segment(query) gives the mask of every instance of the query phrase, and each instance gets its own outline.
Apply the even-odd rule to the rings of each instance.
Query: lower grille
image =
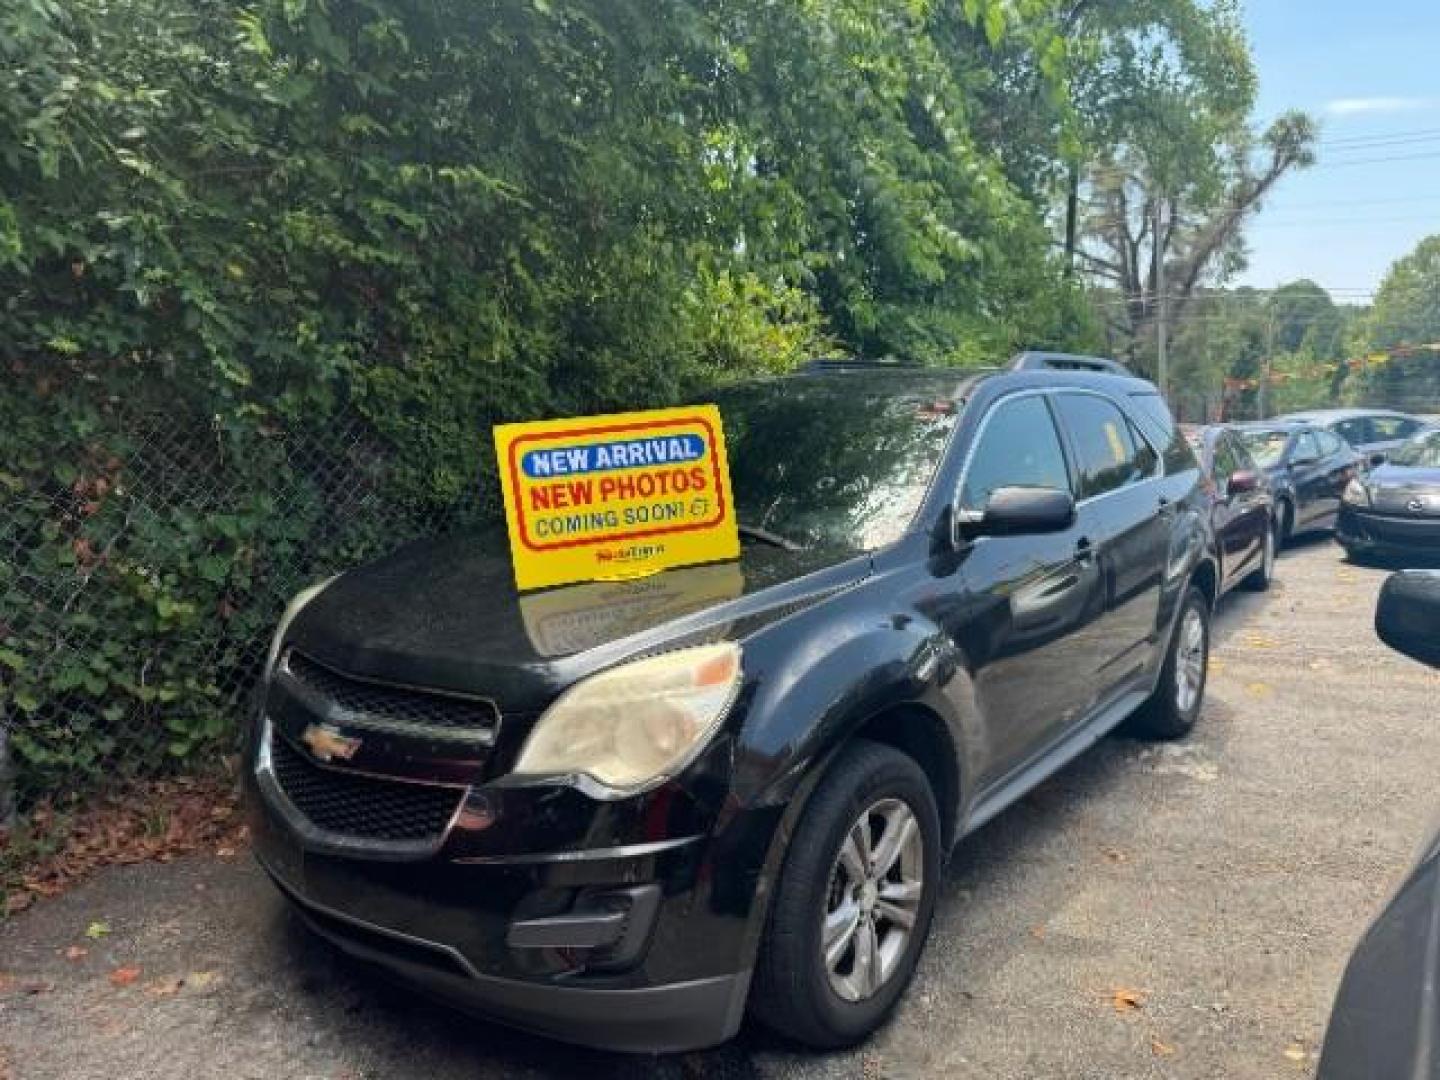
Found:
[[[464,792],[455,788],[429,786],[378,778],[320,767],[294,748],[282,736],[271,737],[271,759],[276,783],[298,812],[318,829],[345,836],[378,841],[414,841],[439,840],[457,811]]]

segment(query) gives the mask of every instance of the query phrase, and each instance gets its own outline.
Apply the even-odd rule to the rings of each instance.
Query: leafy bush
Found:
[[[1055,267],[1040,216],[968,130],[992,46],[1043,51],[1052,70],[1064,46],[1018,18],[1008,0],[878,6],[858,0],[776,4],[767,0],[226,0],[14,0],[0,9],[0,350],[0,718],[12,731],[28,795],[75,780],[196,762],[229,745],[241,696],[285,595],[307,581],[422,532],[495,512],[488,430],[493,422],[670,401],[710,382],[777,370],[835,349],[957,363],[990,361],[1019,343],[1057,344],[1086,332],[1077,296]]]

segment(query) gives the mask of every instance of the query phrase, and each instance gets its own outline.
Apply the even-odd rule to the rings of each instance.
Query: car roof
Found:
[[[1402,416],[1407,415],[1395,410],[1379,408],[1350,408],[1333,408],[1298,411],[1286,414],[1278,419],[1317,422],[1326,422],[1374,416]]]
[[[1000,393],[1013,389],[1068,387],[1101,389],[1115,395],[1159,394],[1153,383],[1134,375],[1069,369],[1045,368],[952,368],[881,362],[849,361],[818,361],[806,365],[788,378],[812,380],[844,380],[860,385],[875,385],[881,381],[898,389],[912,389],[946,396],[958,401],[970,398],[982,386]]]

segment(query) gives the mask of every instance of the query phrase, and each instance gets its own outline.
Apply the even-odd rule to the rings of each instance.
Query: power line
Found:
[[[1383,134],[1363,135],[1323,139],[1319,140],[1319,145],[1330,145],[1334,146],[1355,145],[1404,139],[1404,140],[1440,137],[1440,129],[1434,128],[1414,129]]]
[[[1336,168],[1385,163],[1424,160],[1440,157],[1440,150],[1416,154],[1386,156],[1336,161],[1318,161],[1311,167],[1316,168]]]

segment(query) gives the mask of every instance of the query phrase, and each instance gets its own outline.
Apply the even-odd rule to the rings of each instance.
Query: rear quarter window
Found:
[[[1197,467],[1196,457],[1172,415],[1163,398],[1157,393],[1141,393],[1128,395],[1144,431],[1154,444],[1162,448],[1162,459],[1166,474],[1185,471]]]

